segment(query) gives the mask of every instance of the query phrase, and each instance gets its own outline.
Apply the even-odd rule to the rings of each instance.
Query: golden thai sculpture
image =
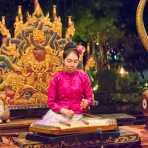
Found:
[[[143,16],[144,8],[146,4],[147,0],[140,0],[139,3],[139,4],[137,8],[136,16],[136,20],[137,30],[140,38],[143,44],[145,49],[148,51],[148,36],[146,32],[145,26],[144,25]]]
[[[14,26],[15,30],[12,38],[4,22],[4,20],[0,23],[2,36],[8,36],[2,43],[0,50],[0,94],[5,94],[5,102],[12,107],[20,106],[38,106],[47,105],[47,94],[49,81],[55,72],[62,69],[62,58],[63,48],[69,39],[67,38],[62,38],[62,24],[61,19],[56,13],[56,6],[54,6],[53,11],[54,18],[53,22],[50,21],[49,14],[44,15],[40,6],[37,0],[35,2],[35,9],[33,15],[27,14],[27,21],[23,23],[23,18],[21,10],[21,6],[19,6],[18,13],[15,20]]]

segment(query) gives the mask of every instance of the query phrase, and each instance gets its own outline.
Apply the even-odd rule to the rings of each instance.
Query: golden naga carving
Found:
[[[136,19],[137,30],[140,38],[146,50],[148,51],[148,36],[146,32],[146,30],[144,25],[143,16],[144,8],[146,4],[147,0],[140,0],[139,3],[138,8],[137,6]]]
[[[48,85],[49,81],[55,72],[62,69],[62,57],[63,49],[64,45],[68,42],[69,38],[62,38],[62,24],[61,19],[56,13],[56,6],[54,6],[53,11],[54,18],[53,22],[50,21],[49,14],[44,15],[40,6],[37,0],[35,2],[35,9],[33,15],[27,14],[27,21],[23,23],[23,18],[22,13],[21,6],[19,6],[18,11],[18,15],[15,20],[14,27],[15,29],[13,38],[6,27],[5,22],[3,18],[0,24],[2,30],[0,30],[4,37],[7,36],[3,41],[0,50],[0,94],[5,94],[5,102],[12,107],[15,106],[25,106],[32,105],[30,106],[41,105],[47,105],[47,93]],[[71,33],[72,37],[74,33]]]

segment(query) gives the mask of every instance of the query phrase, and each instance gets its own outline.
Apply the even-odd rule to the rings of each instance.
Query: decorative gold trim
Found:
[[[143,44],[143,45],[148,52],[148,36],[146,32],[145,26],[144,25],[143,16],[144,8],[146,4],[147,0],[140,0],[139,3],[138,8],[137,6],[136,19],[136,24],[138,33],[141,40]]]

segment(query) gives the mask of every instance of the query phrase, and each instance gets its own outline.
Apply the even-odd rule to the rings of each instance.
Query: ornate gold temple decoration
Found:
[[[23,23],[23,19],[22,10],[22,6],[18,6],[18,16],[19,20]]]
[[[24,25],[23,22],[22,9],[22,7],[20,6],[18,6],[18,15],[16,16],[14,25],[15,31],[14,32],[16,37],[18,33],[19,34],[22,30]]]
[[[6,26],[5,20],[5,16],[2,16],[2,21],[0,23],[0,31],[3,37],[9,37],[7,38],[11,37],[10,33]]]
[[[32,34],[33,36],[34,41],[39,42],[37,43],[41,43],[45,41],[45,35],[43,31],[38,29],[34,29]]]
[[[35,10],[33,14],[34,16],[39,17],[43,16],[43,13],[38,1],[39,0],[35,0]]]
[[[55,32],[57,32],[59,36],[62,36],[62,25],[61,18],[58,16],[57,18],[56,5],[53,5],[53,20],[54,20],[52,24],[53,30],[55,30]]]
[[[53,17],[54,19],[58,16],[57,15],[56,9],[57,9],[55,4],[54,6],[53,4]]]
[[[71,40],[75,32],[75,29],[74,24],[72,20],[72,17],[70,15],[68,18],[68,27],[66,33],[66,38],[70,40]]]
[[[148,51],[148,36],[146,32],[146,30],[144,25],[143,16],[144,8],[146,4],[147,0],[140,0],[139,3],[138,8],[137,6],[136,19],[137,30],[140,38],[146,50]]]
[[[41,105],[47,105],[47,93],[49,82],[54,73],[62,69],[62,57],[63,49],[64,45],[68,42],[69,38],[68,34],[66,38],[62,38],[62,24],[60,16],[57,16],[56,10],[56,6],[53,6],[53,19],[52,23],[50,20],[49,15],[50,14],[44,15],[40,6],[37,0],[35,2],[35,9],[32,15],[27,12],[26,22],[23,22],[22,7],[19,5],[17,15],[14,24],[14,36],[12,37],[7,28],[5,23],[5,19],[3,16],[0,25],[0,30],[3,36],[6,37],[0,48],[0,72],[2,73],[0,76],[0,93],[5,93],[6,95],[5,101],[11,106],[18,105],[16,106]],[[69,35],[73,36],[75,32],[71,30],[73,29],[69,29]],[[70,17],[69,23],[69,27],[73,27],[70,24],[74,25]]]

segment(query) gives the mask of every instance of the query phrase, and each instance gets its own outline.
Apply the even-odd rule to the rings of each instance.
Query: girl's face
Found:
[[[75,71],[77,68],[79,61],[78,56],[73,52],[69,53],[69,54],[64,60],[64,67],[66,71],[71,72]]]

